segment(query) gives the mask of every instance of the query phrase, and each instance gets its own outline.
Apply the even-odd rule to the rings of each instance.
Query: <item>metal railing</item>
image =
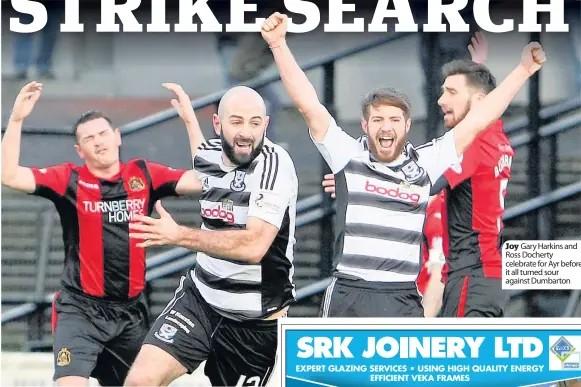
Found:
[[[176,248],[160,253],[150,258],[146,262],[146,280],[147,282],[166,277],[171,274],[185,270],[195,264],[196,253],[184,248]],[[3,324],[19,319],[51,304],[55,294],[53,293],[40,297],[34,296],[29,300],[23,300],[20,298],[11,299],[2,297],[2,302],[7,303],[23,303],[1,314],[0,323]],[[302,227],[320,220],[322,216],[327,216],[331,214],[323,214],[318,209],[304,216],[297,216],[296,221],[296,227]],[[309,208],[315,201],[311,200],[305,208]]]
[[[581,112],[563,118],[559,121],[554,122],[555,115],[560,117],[577,109],[581,106],[581,98],[577,98],[542,110],[541,117],[544,122],[549,122],[540,128],[539,135],[540,139],[553,137],[561,133],[581,125]],[[146,263],[148,281],[155,280],[185,269],[195,263],[195,254],[185,248],[174,248],[148,259]],[[504,215],[506,220],[548,207],[552,204],[581,192],[581,182],[571,184],[527,201],[508,209]],[[317,194],[301,200],[297,204],[297,227],[306,226],[330,217],[335,213],[332,206],[322,207],[326,195]],[[28,300],[17,298],[3,297],[2,302],[7,303],[23,303],[2,314],[1,320],[2,324],[25,316],[36,311],[39,305],[45,306],[52,302],[52,294],[39,299],[37,287],[35,296]],[[328,277],[297,291],[297,299],[301,299],[309,297],[324,290],[332,279]],[[515,148],[521,147],[530,143],[533,139],[530,133],[512,135],[511,142]],[[528,121],[523,119],[512,121],[507,127],[511,133],[524,129]],[[7,208],[14,209],[30,208],[31,202],[17,200],[6,202]],[[47,250],[49,244],[47,240],[42,245],[41,251]],[[35,209],[46,209],[47,205],[35,205]],[[45,260],[41,258],[40,263]]]
[[[554,123],[555,117],[561,117],[581,107],[581,98],[575,98],[565,102],[549,107],[542,109],[540,114],[545,125],[540,128],[540,137],[543,138],[553,136],[581,125],[581,113],[578,113],[573,116],[564,118]],[[323,206],[324,201],[329,195],[316,194],[301,200],[297,204],[297,226],[312,224],[334,214],[334,210],[332,205]],[[173,260],[183,258],[184,254],[188,254],[181,248],[176,248],[151,259],[151,261],[156,261],[156,265],[170,264]],[[525,133],[512,136],[511,142],[515,148],[527,145],[532,139],[530,133]],[[506,125],[508,133],[513,133],[525,129],[528,122],[526,118],[515,120]],[[181,266],[171,266],[183,269]]]

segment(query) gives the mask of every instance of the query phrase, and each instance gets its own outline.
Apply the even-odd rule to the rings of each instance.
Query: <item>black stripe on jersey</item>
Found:
[[[222,141],[220,138],[214,138],[207,140],[208,145],[217,146],[221,147]]]
[[[260,189],[264,189],[265,187],[265,179],[267,171],[267,164],[268,162],[269,164],[270,154],[264,147],[261,153],[262,153],[264,157],[264,165],[262,174],[261,178]]]
[[[263,151],[265,157],[264,164],[264,168],[262,176],[260,188],[263,189],[268,189],[273,190],[276,179],[278,170],[278,153],[272,147],[265,145]],[[267,163],[268,161],[268,173],[266,173]],[[272,175],[272,180],[270,179]]]
[[[202,283],[211,288],[234,293],[260,293],[262,284],[258,282],[226,278],[222,278],[214,275],[206,271],[199,265],[197,265],[194,272],[196,276]]]
[[[68,288],[72,288],[82,292],[82,285],[80,281],[81,264],[78,258],[78,248],[80,248],[80,227],[77,208],[77,196],[79,173],[78,169],[72,169],[68,184],[64,195],[54,201],[61,220],[63,235],[63,239],[65,250],[65,262],[61,278],[63,285]]]
[[[360,162],[355,161],[351,160],[347,165],[345,169],[344,168],[345,173],[350,173],[360,175],[371,178],[377,178],[377,179],[398,184],[399,184],[405,181],[398,178],[381,172],[370,168],[367,164]]]
[[[347,236],[372,238],[379,240],[385,240],[409,244],[416,245],[420,244],[422,237],[422,233],[396,228],[366,224],[354,223],[346,224],[345,229],[345,235]]]
[[[266,151],[270,154],[269,160],[268,174],[265,183],[264,187],[260,187],[266,189],[267,189],[269,184],[269,181],[271,176],[273,165],[273,161],[274,157],[273,153],[273,149],[268,147],[269,146],[265,146]]]
[[[434,146],[436,142],[441,141],[445,135],[445,134],[443,135],[438,137],[424,144],[423,144],[413,148],[416,150],[417,150],[425,148],[432,146]]]
[[[252,263],[245,261],[237,260],[221,257],[212,256],[212,255],[206,253],[204,254],[213,259],[220,259],[218,260],[234,263],[238,265],[249,266],[259,266],[262,264],[260,263]]]
[[[348,201],[351,194],[349,194],[346,180],[344,170],[335,175],[337,206],[334,226],[337,231],[335,238],[335,247],[334,252],[335,256],[341,256],[343,252],[345,231],[346,213],[348,205]],[[334,268],[339,261],[335,258]]]
[[[246,227],[246,225],[238,224],[231,224],[221,219],[208,218],[204,216],[201,216],[204,226],[213,231],[218,230],[233,230],[242,229]]]
[[[202,143],[198,149],[199,150],[218,151],[221,151],[221,147],[213,146],[209,145],[205,143]]]
[[[214,187],[202,194],[200,200],[205,200],[213,202],[219,202],[223,199],[230,199],[235,206],[248,206],[249,201],[251,192],[237,192],[227,189]]]
[[[413,183],[414,185],[418,185],[423,187],[427,185],[431,184],[431,181],[428,174],[426,172],[418,181]]]
[[[206,174],[207,175],[221,178],[225,176],[228,172],[223,171],[217,163],[213,163],[199,156],[195,156],[194,161],[194,168],[197,172]]]
[[[415,205],[408,203],[397,201],[396,199],[386,196],[370,193],[358,193],[354,192],[349,194],[348,205],[358,205],[400,212],[404,212],[416,214],[424,214],[427,208],[427,202],[422,203]]]
[[[273,178],[270,185],[269,189],[272,190],[274,189],[274,185],[276,180],[278,170],[278,166],[279,160],[278,153],[274,152],[274,173]]]
[[[407,261],[403,261],[395,259],[374,257],[359,255],[350,255],[342,255],[340,264],[343,265],[354,268],[366,269],[367,270],[386,271],[410,275],[417,275],[419,270],[419,263],[412,263]]]

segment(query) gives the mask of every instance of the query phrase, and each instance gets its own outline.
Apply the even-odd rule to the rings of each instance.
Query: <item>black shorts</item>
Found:
[[[54,380],[65,376],[94,377],[103,386],[118,386],[122,385],[149,329],[149,314],[144,295],[125,303],[115,303],[96,300],[63,290],[56,294],[53,304],[52,326],[54,337],[54,344],[53,348],[55,369]]]
[[[160,348],[172,356],[184,366],[190,375],[206,359],[205,372],[213,386],[258,385],[262,386],[266,384],[274,368],[278,343],[278,327],[277,320],[257,320],[238,322],[221,316],[205,301],[189,276],[183,276],[173,298],[154,323],[144,343],[153,345]]]
[[[460,275],[449,276],[445,285],[441,309],[439,315],[441,317],[503,317],[505,308],[510,294],[502,289],[502,280],[495,278],[486,278],[482,276]]]
[[[424,317],[424,311],[421,297],[415,285],[405,286],[401,288],[393,287],[379,289],[375,286],[365,287],[365,281],[355,281],[334,277],[332,282],[327,289],[319,313],[319,317]]]

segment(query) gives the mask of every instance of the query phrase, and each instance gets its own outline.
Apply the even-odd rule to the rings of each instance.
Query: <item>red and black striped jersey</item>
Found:
[[[170,196],[177,196],[176,185],[186,170],[178,170],[141,159],[135,159],[121,165],[120,172],[109,180],[101,179],[93,175],[86,166],[79,166],[69,163],[43,168],[31,168],[35,179],[36,188],[33,194],[51,200],[55,205],[61,220],[65,253],[64,269],[61,280],[63,287],[74,292],[109,301],[124,301],[137,297],[145,288],[145,249],[136,246],[138,241],[129,239],[129,224],[135,215],[150,215],[157,200]]]
[[[503,227],[504,204],[508,181],[511,176],[511,165],[514,151],[503,129],[502,121],[498,120],[479,134],[463,155],[460,163],[447,170],[444,175],[449,186],[446,190],[446,211],[443,211],[445,228],[444,239],[444,250],[447,257],[449,274],[471,272],[479,272],[486,277],[501,278],[502,259],[500,250]]]

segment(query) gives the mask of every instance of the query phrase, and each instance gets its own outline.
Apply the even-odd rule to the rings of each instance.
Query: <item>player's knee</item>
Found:
[[[84,377],[74,376],[66,376],[64,377],[58,378],[56,381],[56,385],[59,387],[78,386],[80,387],[89,385],[89,379]]]
[[[166,386],[182,375],[187,371],[184,366],[180,363],[171,355],[162,349],[152,345],[144,344],[139,353],[125,380],[124,385],[128,387],[139,386]]]
[[[154,386],[158,386],[161,385],[151,370],[144,369],[143,367],[132,367],[129,372],[125,380],[124,385],[126,387]]]

